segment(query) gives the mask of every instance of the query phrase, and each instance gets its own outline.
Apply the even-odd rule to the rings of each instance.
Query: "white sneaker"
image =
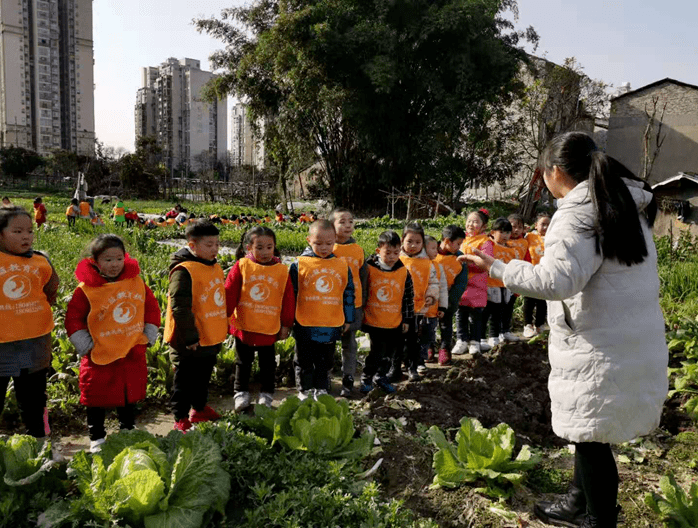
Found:
[[[510,332],[506,332],[504,333],[499,335],[499,338],[500,342],[517,342],[520,340],[519,337],[514,334]]]
[[[417,372],[422,373],[426,372],[428,370],[428,366],[427,368],[426,365],[421,364],[417,366]]]
[[[300,401],[304,401],[308,399],[310,396],[310,390],[304,391],[306,390],[299,390],[298,393],[298,397]]]
[[[329,393],[325,390],[321,389],[317,389],[315,390],[314,399],[316,401],[318,401],[319,397],[323,395],[327,395]]]
[[[537,329],[536,329],[533,325],[529,324],[524,326],[523,333],[523,337],[529,339],[535,337],[538,333]]]
[[[490,350],[491,350],[492,346],[490,346],[490,345],[486,339],[481,339],[480,342],[480,351],[482,352],[486,352]]]
[[[101,447],[105,442],[105,438],[99,438],[101,439],[94,440],[90,442],[90,453],[94,454],[97,453],[101,452]]]
[[[471,354],[476,354],[480,353],[481,349],[480,343],[476,341],[470,341],[469,345],[468,346],[468,353]]]
[[[468,342],[459,339],[456,343],[451,352],[452,355],[461,355],[465,353],[468,347]]]
[[[490,347],[491,348],[496,346],[499,345],[500,341],[498,337],[490,337],[487,342]]]
[[[272,407],[273,397],[274,396],[270,393],[266,392],[260,392],[257,402],[259,405],[263,405],[270,408]]]
[[[249,392],[245,391],[240,391],[235,393],[234,398],[234,408],[235,412],[240,412],[246,409],[250,404],[250,396]]]

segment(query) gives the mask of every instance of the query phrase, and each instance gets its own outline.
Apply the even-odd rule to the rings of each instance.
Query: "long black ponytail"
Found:
[[[543,171],[550,172],[556,166],[578,183],[588,180],[591,200],[596,213],[594,224],[590,226],[579,226],[584,230],[589,231],[596,237],[596,249],[606,258],[615,259],[629,266],[643,262],[648,253],[637,205],[623,179],[642,181],[620,162],[598,150],[593,140],[586,134],[579,132],[569,132],[556,137],[548,144],[539,161],[539,166]],[[654,196],[643,213],[649,226],[653,225],[658,210]],[[652,192],[647,182],[642,182],[644,190]]]

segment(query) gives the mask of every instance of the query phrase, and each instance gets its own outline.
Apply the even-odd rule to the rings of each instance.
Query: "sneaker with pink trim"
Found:
[[[206,405],[204,409],[200,411],[193,409],[190,412],[189,420],[192,424],[202,422],[211,421],[215,421],[221,418],[220,414],[217,413],[214,409],[207,405]]]

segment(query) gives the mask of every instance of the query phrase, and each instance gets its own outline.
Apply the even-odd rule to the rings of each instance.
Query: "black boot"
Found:
[[[534,505],[534,513],[536,517],[547,524],[571,528],[576,528],[581,526],[585,519],[586,511],[586,501],[584,491],[572,484],[567,494],[560,496],[555,502],[543,501]]]
[[[591,514],[587,513],[580,528],[616,528],[618,516],[622,507],[618,504],[614,511],[607,514],[602,518],[600,517],[592,516]]]

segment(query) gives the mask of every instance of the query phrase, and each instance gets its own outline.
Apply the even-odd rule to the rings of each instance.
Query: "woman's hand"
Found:
[[[491,266],[496,259],[491,256],[486,254],[478,249],[473,249],[473,254],[464,255],[465,259],[472,264],[484,270],[489,272]]]

